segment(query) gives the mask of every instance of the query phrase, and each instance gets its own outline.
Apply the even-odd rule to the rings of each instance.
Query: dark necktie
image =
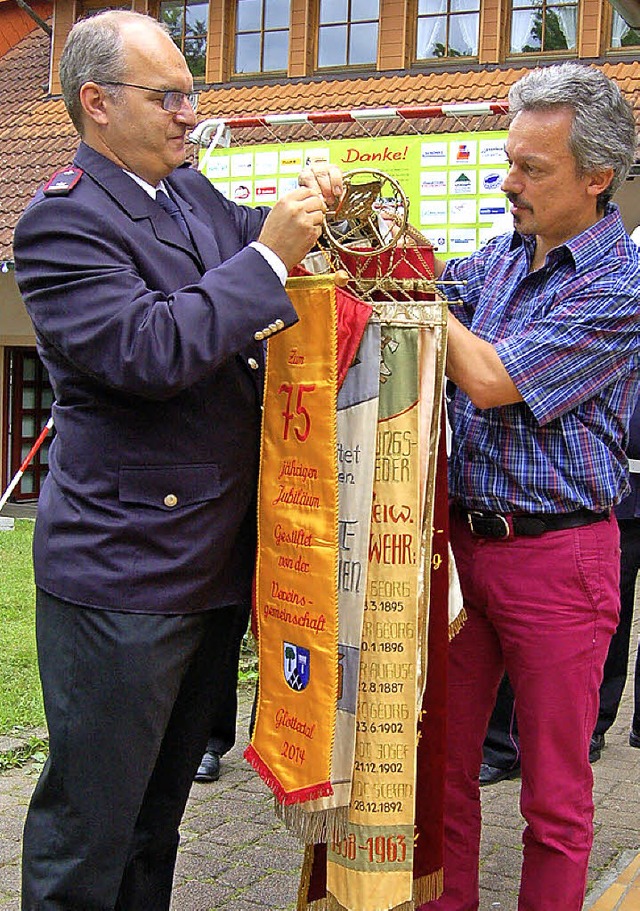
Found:
[[[190,239],[190,235],[186,221],[182,213],[176,203],[162,190],[156,191],[156,201],[170,216],[178,226],[183,234]]]

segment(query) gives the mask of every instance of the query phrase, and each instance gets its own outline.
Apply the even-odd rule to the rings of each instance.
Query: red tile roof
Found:
[[[27,34],[38,27],[33,18],[15,3],[15,0],[0,0],[0,58],[10,49],[14,46]],[[53,4],[51,0],[33,0],[30,5],[34,12],[42,19],[46,20],[51,16]]]
[[[61,99],[48,96],[49,38],[39,29],[31,32],[0,59],[0,99],[3,115],[0,121],[0,262],[12,259],[12,233],[17,219],[38,186],[56,170],[70,162],[78,141]],[[392,107],[480,101],[505,101],[510,86],[527,70],[495,67],[462,72],[394,73],[354,79],[300,80],[277,84],[215,86],[202,92],[198,118],[277,114],[290,112]],[[459,130],[502,129],[507,125],[505,115],[464,117],[464,121],[451,117],[406,121],[396,120],[367,122],[367,129],[374,135],[405,132],[439,132]],[[640,125],[640,62],[603,63],[602,70],[617,81],[633,105]],[[360,125],[338,123],[322,129],[324,138],[346,137],[363,132]],[[236,131],[234,142],[273,141],[271,133],[263,127]],[[314,132],[311,126],[293,126],[278,130],[278,137],[290,140],[309,138]]]

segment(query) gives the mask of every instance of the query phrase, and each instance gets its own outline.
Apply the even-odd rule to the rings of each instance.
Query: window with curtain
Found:
[[[614,11],[612,19],[611,41],[610,48],[620,48],[640,46],[640,29],[632,28],[618,12]]]
[[[478,50],[479,18],[480,0],[419,0],[417,22],[416,59],[420,61],[435,58],[477,56]]]
[[[205,71],[209,3],[202,0],[161,0],[159,8],[159,20],[166,24],[173,39],[184,55],[190,70],[194,77],[204,77]]]
[[[375,64],[377,60],[379,25],[379,0],[319,0],[318,68]]]
[[[578,0],[512,0],[510,53],[537,53],[555,51],[575,51],[578,16]]]
[[[288,67],[290,10],[290,0],[237,0],[236,13],[235,56],[234,70],[236,74],[282,72],[286,72]]]

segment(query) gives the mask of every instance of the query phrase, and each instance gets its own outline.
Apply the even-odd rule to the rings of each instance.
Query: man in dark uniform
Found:
[[[67,40],[60,67],[65,104],[82,140],[72,166],[55,176],[24,212],[15,233],[16,274],[56,396],[53,412],[57,434],[50,451],[50,472],[41,494],[34,541],[39,659],[51,752],[30,804],[24,835],[22,911],[162,911],[169,907],[180,820],[209,732],[212,708],[219,696],[218,668],[238,613],[249,601],[255,549],[254,513],[258,463],[264,339],[298,319],[283,286],[287,273],[318,240],[326,203],[342,190],[338,170],[301,176],[302,185],[269,209],[242,208],[225,200],[200,173],[184,165],[186,134],[194,125],[197,100],[187,63],[165,30],[152,19],[125,11],[109,11],[76,24]]]

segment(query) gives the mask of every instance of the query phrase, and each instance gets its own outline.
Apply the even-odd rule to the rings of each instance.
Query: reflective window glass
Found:
[[[479,22],[480,0],[419,0],[416,39],[416,61],[433,58],[473,57],[478,55]]]
[[[331,23],[344,22],[348,19],[349,11],[349,0],[320,0],[320,24]]]
[[[632,28],[618,12],[614,11],[612,19],[611,44],[611,48],[616,48],[635,47],[640,45],[640,28]]]
[[[264,24],[266,29],[288,29],[290,16],[290,0],[267,0],[264,13]]]
[[[290,8],[290,0],[238,0],[237,6],[235,44],[235,74],[288,71]]]
[[[34,480],[32,471],[27,470],[21,479],[20,484],[20,489],[21,493],[26,494],[34,492]]]
[[[366,65],[375,65],[377,60],[379,29],[379,0],[321,0],[318,48],[318,68]]]
[[[236,27],[239,32],[260,30],[262,23],[262,0],[238,0],[236,18]]]
[[[35,380],[36,364],[35,358],[29,357],[24,357],[23,362],[23,380],[27,381],[31,381]]]
[[[280,31],[275,32],[269,32],[265,34],[264,41],[263,70],[264,72],[286,70],[288,61],[288,35]]]
[[[202,0],[161,0],[159,8],[159,20],[166,24],[174,41],[183,53],[193,77],[204,79],[205,74],[209,8],[209,3]]]
[[[534,53],[554,51],[571,51],[576,50],[578,13],[578,0],[555,0],[551,2],[544,0],[513,0],[511,19],[510,53]]]
[[[34,416],[24,415],[22,418],[22,425],[21,432],[23,437],[28,437],[35,438],[36,434],[36,425]]]

